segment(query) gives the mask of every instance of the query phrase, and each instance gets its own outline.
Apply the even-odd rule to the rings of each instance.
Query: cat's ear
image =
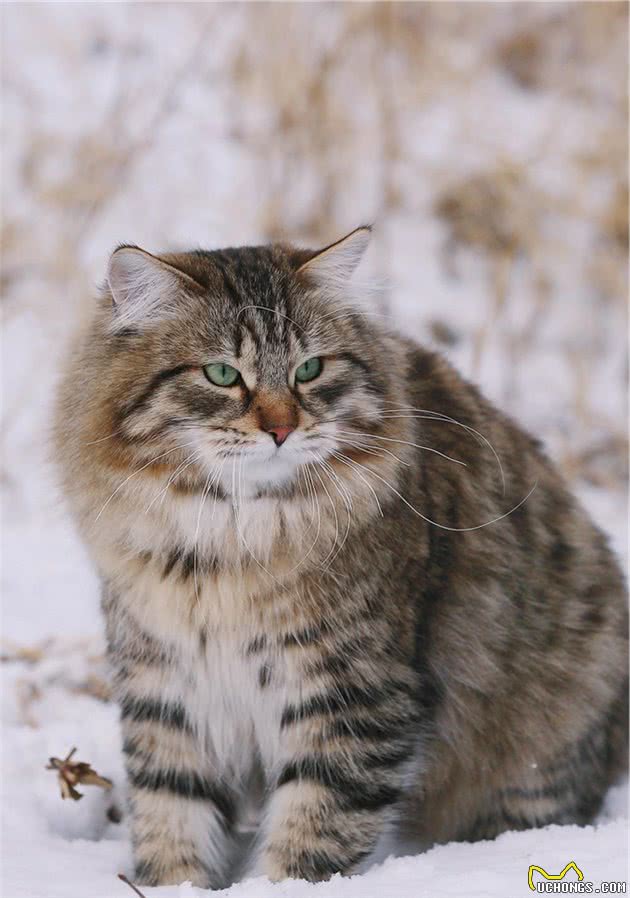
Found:
[[[370,241],[372,230],[370,226],[361,226],[339,240],[314,254],[297,269],[297,274],[306,276],[312,283],[322,287],[337,286],[342,286],[349,281],[365,252]]]
[[[187,275],[167,263],[137,247],[123,246],[116,249],[110,257],[107,273],[107,284],[113,300],[114,308],[113,325],[115,329],[171,316],[176,309],[183,291],[187,288],[199,288],[196,282]]]

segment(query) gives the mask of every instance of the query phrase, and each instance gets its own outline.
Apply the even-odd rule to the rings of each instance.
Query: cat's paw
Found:
[[[206,889],[211,886],[210,878],[206,869],[196,864],[181,862],[156,865],[144,862],[136,863],[134,882],[139,885],[150,886],[179,885],[185,882],[191,882],[193,886]]]
[[[263,857],[257,866],[253,876],[266,876],[271,882],[279,882],[289,879],[299,879],[314,882],[326,881],[337,872],[343,873],[347,871],[321,863],[321,860],[316,853],[312,854],[305,850],[298,857],[284,856],[282,852],[273,852]]]

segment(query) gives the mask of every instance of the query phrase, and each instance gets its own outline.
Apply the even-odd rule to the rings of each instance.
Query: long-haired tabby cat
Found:
[[[100,575],[109,649],[122,718],[137,878],[147,884],[182,882],[220,887],[234,875],[240,826],[252,795],[260,800],[262,823],[244,871],[318,880],[359,869],[386,833],[411,833],[423,842],[492,838],[504,830],[591,820],[624,761],[627,741],[627,614],[623,578],[603,538],[533,440],[459,376],[443,358],[390,331],[364,309],[350,279],[369,239],[369,228],[362,228],[316,253],[279,245],[153,256],[135,247],[121,246],[111,256],[106,287],[66,369],[56,415],[56,454],[74,516]]]

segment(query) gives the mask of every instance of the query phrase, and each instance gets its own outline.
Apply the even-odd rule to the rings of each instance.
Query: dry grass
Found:
[[[59,690],[68,696],[88,696],[107,703],[112,697],[109,673],[104,653],[93,639],[54,637],[33,645],[6,644],[0,657],[4,664],[15,665],[16,703],[19,718],[24,725],[35,729],[39,727],[38,704],[46,697],[50,690]]]

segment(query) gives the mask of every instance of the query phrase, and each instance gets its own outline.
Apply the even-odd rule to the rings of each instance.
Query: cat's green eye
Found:
[[[304,383],[312,380],[319,376],[322,370],[322,360],[318,357],[313,357],[300,365],[296,370],[295,375],[296,382]]]
[[[236,368],[224,363],[215,363],[204,366],[204,372],[209,381],[217,386],[228,387],[235,385],[240,378],[240,373]]]

